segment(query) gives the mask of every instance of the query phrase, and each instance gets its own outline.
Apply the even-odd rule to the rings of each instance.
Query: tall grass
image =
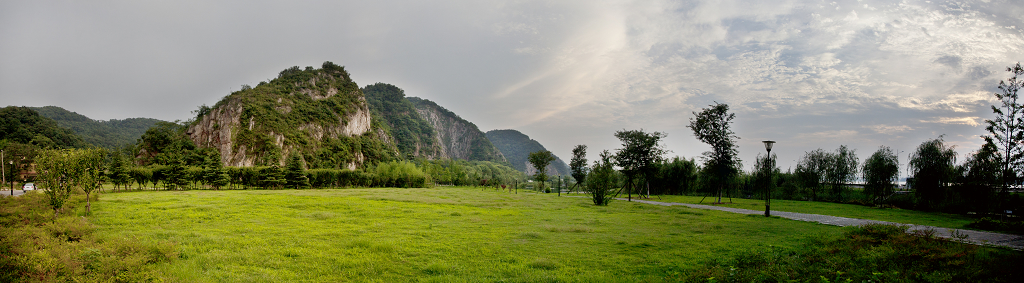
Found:
[[[38,192],[31,192],[19,197],[0,197],[0,267],[0,282],[163,282],[163,275],[154,268],[155,264],[174,261],[178,256],[178,247],[173,242],[153,239],[141,239],[133,237],[113,237],[96,235],[92,224],[87,221],[81,207],[86,198],[83,194],[73,195],[61,217],[55,219],[46,204],[46,196]],[[92,200],[97,201],[98,194],[94,194]]]

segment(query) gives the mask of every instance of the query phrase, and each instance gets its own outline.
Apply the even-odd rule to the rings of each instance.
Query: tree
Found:
[[[761,156],[760,153],[754,165],[753,184],[765,190],[771,191],[775,184],[775,176],[779,174],[779,169],[776,165],[776,161],[777,157],[774,154],[770,156],[767,155]],[[769,197],[766,195],[762,197]]]
[[[928,208],[937,208],[947,203],[948,192],[946,190],[949,183],[953,181],[954,173],[954,166],[956,154],[952,146],[946,146],[941,135],[939,138],[933,139],[922,143],[911,156],[910,165],[914,180],[913,187],[916,195],[923,207]]]
[[[203,177],[206,183],[211,185],[215,190],[227,185],[229,181],[227,173],[220,160],[220,153],[214,150],[208,157],[204,165]]]
[[[876,203],[884,196],[891,194],[893,192],[894,184],[898,177],[899,171],[898,157],[889,147],[881,146],[878,150],[871,155],[863,164],[862,171],[865,183],[865,193],[872,197],[872,201]]]
[[[614,189],[618,187],[619,180],[618,172],[613,168],[614,164],[613,156],[609,151],[605,150],[600,153],[600,159],[595,161],[588,175],[585,187],[586,192],[590,194],[595,205],[604,206],[608,205],[614,197]]]
[[[991,133],[991,137],[998,148],[1002,167],[1000,171],[1001,185],[1001,190],[1005,192],[1011,185],[1018,183],[1017,179],[1024,168],[1024,148],[1021,144],[1024,139],[1024,107],[1018,101],[1018,92],[1024,85],[1024,80],[1018,81],[1018,76],[1024,75],[1024,69],[1018,62],[1015,66],[1009,67],[1005,70],[1013,74],[1007,81],[1000,81],[998,88],[1003,92],[994,94],[1001,104],[998,108],[994,104],[991,108],[996,117],[994,120],[986,120],[986,130]]]
[[[700,113],[694,112],[695,117],[690,118],[690,123],[687,127],[691,129],[699,140],[711,146],[713,151],[703,152],[704,167],[712,173],[708,181],[710,186],[717,188],[718,201],[720,204],[723,187],[739,172],[741,162],[737,157],[736,140],[740,139],[730,128],[730,124],[735,117],[734,113],[729,113],[728,104],[717,103],[709,108],[703,108]]]
[[[259,170],[258,174],[261,185],[265,188],[271,188],[276,189],[286,185],[285,177],[280,167],[273,165]]]
[[[75,153],[69,150],[44,150],[39,153],[37,166],[38,178],[41,181],[44,192],[48,198],[48,204],[54,212],[55,220],[59,212],[67,201],[70,196],[74,185],[80,175],[80,166],[76,166]]]
[[[967,160],[958,167],[958,174],[960,178],[960,195],[966,199],[968,208],[975,209],[981,211],[991,211],[995,209],[993,205],[996,201],[996,195],[995,188],[1003,186],[1000,176],[1003,167],[1001,163],[1002,157],[998,151],[997,147],[991,137],[985,137],[986,142],[977,152],[968,155]]]
[[[615,135],[622,143],[623,148],[617,149],[615,158],[617,165],[621,167],[621,172],[626,176],[626,182],[625,186],[629,200],[631,201],[631,192],[638,189],[635,185],[636,177],[643,176],[645,180],[649,179],[655,169],[654,165],[664,159],[663,156],[667,151],[658,142],[667,135],[660,132],[647,133],[642,130],[616,131]]]
[[[130,176],[128,171],[127,164],[124,159],[120,151],[115,150],[111,154],[111,161],[109,165],[109,178],[111,182],[115,185],[115,188],[122,185],[127,187],[127,185],[130,181],[131,176]]]
[[[179,155],[173,154],[168,156],[167,161],[169,164],[163,174],[163,182],[165,187],[170,190],[176,190],[184,188],[188,183],[186,168],[185,169],[184,164]]]
[[[309,180],[305,173],[305,169],[303,167],[302,160],[298,154],[292,154],[287,163],[286,164],[285,176],[286,186],[294,189],[309,188],[310,186]]]
[[[693,159],[687,159],[677,156],[669,160],[664,160],[659,164],[657,164],[658,170],[656,176],[651,178],[652,187],[660,188],[660,194],[681,194],[692,191],[696,187],[699,168]]]
[[[572,151],[573,155],[572,159],[570,161],[570,168],[572,177],[575,179],[576,183],[574,186],[582,186],[585,182],[587,175],[587,164],[586,153],[587,145],[576,145]]]
[[[858,170],[858,166],[859,161],[854,150],[848,149],[845,145],[841,145],[835,153],[831,154],[825,176],[826,181],[832,189],[832,193],[836,196],[838,200],[842,201],[842,192],[846,183],[852,182],[856,177]]]
[[[544,187],[544,181],[547,180],[546,168],[555,158],[551,152],[546,150],[542,151],[533,152],[529,154],[528,161],[536,168],[537,172],[534,176],[535,180],[541,183],[541,189],[545,188]]]
[[[100,180],[103,169],[104,154],[103,150],[97,149],[86,149],[82,150],[76,150],[74,154],[76,164],[74,166],[81,167],[76,170],[80,175],[75,180],[75,185],[81,188],[86,195],[87,203],[87,213],[91,213],[91,193],[100,187]],[[127,175],[123,171],[122,174]]]

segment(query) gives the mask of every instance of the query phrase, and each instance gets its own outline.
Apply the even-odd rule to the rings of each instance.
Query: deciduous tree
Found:
[[[621,142],[623,147],[616,151],[615,159],[618,166],[621,167],[621,171],[625,177],[626,181],[625,187],[629,200],[631,200],[631,192],[635,190],[640,194],[644,194],[635,184],[636,178],[642,176],[646,181],[650,177],[655,169],[654,165],[664,159],[663,155],[667,152],[660,143],[660,140],[666,136],[664,133],[658,132],[647,133],[642,130],[618,131],[614,134]]]
[[[547,180],[546,168],[555,158],[550,151],[538,151],[529,154],[528,159],[530,163],[537,171],[534,177],[535,180],[541,183],[541,189],[545,188],[544,187],[544,181]]]
[[[741,162],[737,155],[736,142],[739,138],[729,127],[736,115],[729,112],[728,104],[717,103],[699,112],[692,112],[695,116],[691,118],[688,126],[699,140],[711,146],[712,150],[703,153],[704,165],[705,169],[713,173],[708,180],[710,186],[717,188],[718,202],[721,202],[722,191],[725,186],[739,171]]]
[[[855,150],[851,150],[846,145],[841,145],[834,153],[830,155],[831,159],[828,163],[825,178],[833,193],[841,202],[842,198],[842,193],[846,184],[851,182],[856,179],[856,173],[859,171],[858,166],[859,160],[856,155]]]
[[[48,196],[48,204],[54,212],[55,220],[58,216],[60,211],[64,206],[70,196],[75,183],[80,175],[80,166],[76,166],[76,158],[75,153],[69,150],[44,150],[39,153],[37,161],[38,178],[41,182],[43,191]]]
[[[75,150],[73,154],[77,168],[78,176],[75,180],[75,185],[82,189],[86,195],[87,203],[87,213],[91,213],[91,193],[101,186],[100,180],[103,169],[104,157],[104,152],[100,149],[83,149],[81,150]]]
[[[586,179],[587,173],[586,145],[576,145],[572,151],[573,155],[572,159],[570,161],[570,166],[571,174],[575,181],[574,187],[584,185]]]
[[[889,147],[881,146],[878,150],[871,155],[863,164],[862,171],[865,183],[865,193],[872,197],[872,201],[877,203],[882,197],[893,193],[894,184],[898,177],[899,171],[898,157]]]
[[[614,190],[618,187],[619,179],[618,172],[613,168],[614,164],[613,156],[609,151],[605,150],[601,152],[599,160],[594,161],[593,166],[588,174],[587,181],[585,185],[586,191],[590,194],[595,205],[608,205],[614,197]]]
[[[1002,167],[1000,171],[1001,187],[1004,192],[1012,185],[1017,183],[1017,179],[1024,168],[1024,147],[1021,143],[1024,139],[1024,107],[1018,100],[1018,92],[1024,85],[1024,80],[1018,80],[1018,76],[1024,75],[1024,68],[1018,63],[1014,66],[1005,69],[1013,75],[1005,81],[1000,81],[999,86],[1001,93],[993,93],[1000,102],[999,106],[990,106],[995,116],[995,120],[986,120],[987,125],[986,129],[990,134],[998,148]]]
[[[924,207],[929,208],[938,208],[946,202],[948,196],[947,185],[954,180],[954,167],[956,156],[953,146],[949,146],[945,145],[941,135],[939,138],[933,139],[922,143],[916,150],[911,157],[910,164],[911,170],[914,177],[913,187],[916,195]]]

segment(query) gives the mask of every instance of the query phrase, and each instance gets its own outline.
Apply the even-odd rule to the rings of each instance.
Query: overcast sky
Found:
[[[484,129],[518,129],[568,161],[573,145],[587,144],[593,161],[599,150],[620,148],[612,133],[626,128],[665,132],[670,156],[696,157],[710,148],[696,140],[686,125],[693,112],[716,101],[728,104],[736,115],[734,130],[740,138],[740,155],[748,171],[756,155],[764,152],[761,140],[772,139],[783,171],[794,165],[804,152],[820,148],[832,151],[842,144],[855,148],[862,161],[883,144],[901,152],[901,162],[920,142],[943,135],[962,156],[979,148],[999,80],[1008,78],[1005,68],[1024,59],[1024,7],[1018,0],[956,1],[473,1],[0,1],[0,105],[37,106],[55,105],[99,120],[143,117],[185,121],[200,104],[212,105],[243,84],[256,85],[290,66],[319,66],[326,60],[345,66],[360,87],[382,81],[403,88],[407,95],[431,99]]]

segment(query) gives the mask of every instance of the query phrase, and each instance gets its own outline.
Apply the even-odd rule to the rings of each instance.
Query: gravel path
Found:
[[[775,211],[771,211],[771,215],[794,220],[813,222],[838,226],[853,226],[869,224],[886,224],[909,225],[908,232],[932,230],[937,237],[954,239],[954,235],[958,235],[962,238],[966,236],[964,241],[971,244],[1007,247],[1016,250],[1024,250],[1024,236],[970,230],[952,229],[938,227],[898,223],[882,221],[812,214]],[[684,206],[692,208],[714,210],[745,214],[763,215],[764,211],[696,204],[662,202],[634,199],[633,202],[637,202],[665,206]]]

